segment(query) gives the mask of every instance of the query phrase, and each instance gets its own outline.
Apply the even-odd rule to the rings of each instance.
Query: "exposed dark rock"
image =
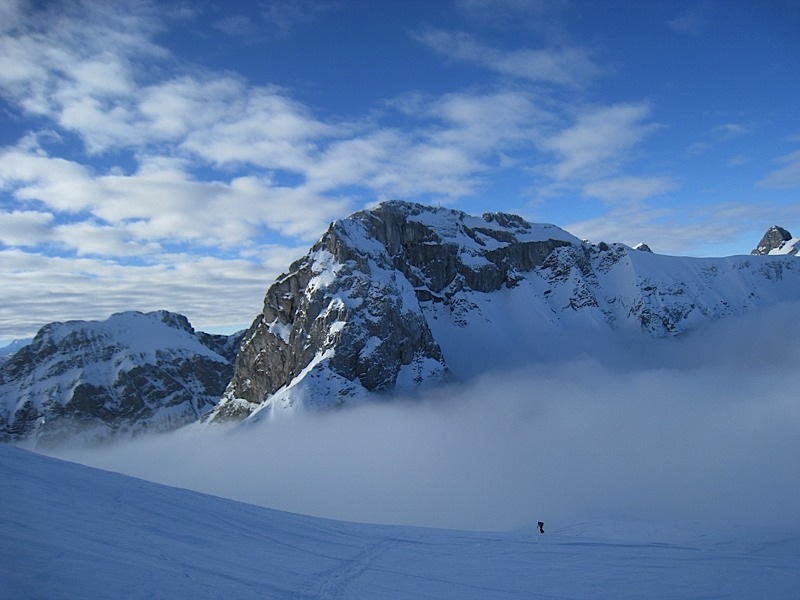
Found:
[[[771,251],[779,249],[788,241],[792,239],[792,235],[787,230],[777,226],[772,226],[767,231],[755,249],[751,253],[751,255],[768,255]]]

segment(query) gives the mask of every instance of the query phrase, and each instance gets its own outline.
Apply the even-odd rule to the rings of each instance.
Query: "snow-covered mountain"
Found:
[[[554,522],[547,519],[543,535],[533,525],[509,532],[479,532],[349,523],[290,514],[161,485],[53,459],[0,444],[0,470],[4,477],[0,503],[0,577],[5,598],[161,598],[182,599],[229,598],[245,599],[354,598],[386,599],[587,598],[631,599],[650,598],[795,598],[800,574],[800,535],[793,529],[769,530],[742,527],[715,528],[618,520]]]
[[[6,361],[9,357],[22,348],[27,345],[31,343],[32,337],[27,339],[15,339],[10,343],[0,349],[0,364]]]
[[[778,226],[771,226],[762,238],[758,245],[751,253],[753,255],[797,255],[800,250],[800,238],[796,238],[787,230]]]
[[[37,334],[32,342],[18,350],[0,366],[0,441],[22,441],[46,445],[79,435],[88,441],[100,441],[113,435],[165,431],[195,421],[218,401],[232,375],[234,358],[242,335],[222,336],[196,332],[184,316],[164,311],[150,313],[130,312],[116,314],[104,321],[73,321],[46,325]]]
[[[184,316],[163,312],[118,314],[103,322],[54,323],[43,328],[33,341],[0,363],[0,441],[33,440],[44,445],[81,434],[88,439],[169,430],[205,417],[208,422],[256,420],[296,409],[325,409],[377,399],[388,393],[407,393],[448,380],[463,380],[489,370],[606,351],[609,344],[634,348],[648,340],[685,334],[717,320],[800,298],[800,260],[785,253],[788,232],[773,227],[762,242],[766,255],[700,259],[657,255],[642,244],[634,249],[621,244],[587,243],[555,226],[529,223],[517,216],[490,212],[477,218],[458,211],[394,201],[334,222],[320,240],[267,290],[263,309],[247,332],[229,337],[195,332]]]
[[[404,392],[452,378],[464,378],[498,367],[511,367],[521,362],[586,351],[592,340],[631,340],[634,344],[645,338],[679,336],[721,318],[800,298],[800,261],[791,256],[737,256],[725,258],[687,258],[654,254],[643,245],[635,249],[621,244],[587,243],[552,225],[531,224],[514,215],[490,212],[478,218],[459,211],[394,201],[334,222],[320,240],[267,290],[263,310],[245,336],[230,386],[210,417],[214,421],[260,419],[287,409],[332,407],[359,402],[380,392]]]

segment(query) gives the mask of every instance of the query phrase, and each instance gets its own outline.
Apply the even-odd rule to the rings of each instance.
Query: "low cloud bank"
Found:
[[[148,479],[279,509],[346,520],[476,529],[501,529],[528,525],[540,519],[552,524],[596,517],[618,517],[680,522],[800,527],[800,471],[795,467],[800,448],[800,304],[790,304],[718,324],[680,340],[662,340],[634,349],[608,343],[608,355],[532,365],[506,372],[494,371],[468,382],[436,389],[414,399],[402,399],[319,415],[299,415],[236,430],[192,429],[94,450],[63,450],[62,457]]]

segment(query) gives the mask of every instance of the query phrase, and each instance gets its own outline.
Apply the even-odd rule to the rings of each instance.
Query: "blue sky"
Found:
[[[266,287],[322,234],[330,221],[385,199],[403,199],[447,206],[475,214],[490,211],[515,212],[532,221],[553,223],[591,241],[646,242],[658,253],[699,256],[748,254],[771,224],[800,231],[800,4],[791,0],[648,1],[532,0],[283,0],[251,2],[0,0],[0,341],[29,336],[50,320],[101,319],[116,311],[167,309],[185,313],[199,330],[246,326],[259,310]]]

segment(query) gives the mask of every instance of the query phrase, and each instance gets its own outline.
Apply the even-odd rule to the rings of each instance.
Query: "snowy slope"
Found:
[[[623,521],[547,523],[544,536],[533,527],[511,532],[470,532],[359,524],[324,520],[275,511],[163,486],[40,456],[0,444],[0,583],[5,598],[47,599],[102,598],[234,598],[305,599],[366,598],[373,600],[431,599],[630,598],[797,598],[800,575],[800,532],[733,529],[715,531]]]
[[[774,249],[769,252],[770,255],[798,255],[798,252],[800,252],[800,238],[794,237],[786,241],[778,248]]]
[[[739,256],[720,258],[675,257],[633,250],[618,243],[603,251],[594,247],[565,247],[556,249],[543,266],[519,276],[515,286],[488,294],[462,290],[453,294],[450,304],[429,302],[420,305],[451,372],[461,379],[490,369],[587,355],[597,355],[612,347],[635,349],[658,343],[656,338],[683,336],[695,333],[720,320],[741,316],[800,299],[800,262],[792,257],[762,256]],[[584,255],[587,259],[583,268],[576,266]]]

